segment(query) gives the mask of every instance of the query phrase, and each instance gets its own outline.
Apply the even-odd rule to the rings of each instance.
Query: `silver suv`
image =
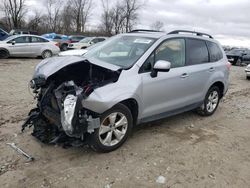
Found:
[[[194,109],[200,114],[204,116],[212,115],[217,108],[220,100],[228,89],[229,64],[220,44],[207,34],[180,30],[165,34],[166,33],[141,30],[136,30],[129,33],[117,35],[90,50],[82,57],[71,56],[65,57],[56,57],[44,60],[36,67],[35,72],[30,84],[34,91],[38,102],[36,108],[32,109],[26,121],[23,125],[23,129],[27,126],[35,126],[32,135],[45,143],[60,143],[79,146],[85,143],[89,144],[93,149],[103,152],[108,152],[114,150],[123,144],[134,126],[138,124],[156,120]]]

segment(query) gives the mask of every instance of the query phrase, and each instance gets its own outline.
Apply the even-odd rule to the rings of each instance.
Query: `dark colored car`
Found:
[[[7,32],[0,28],[0,41],[1,41],[9,37],[9,34]]]
[[[69,41],[70,43],[74,43],[78,42],[83,39],[85,38],[85,36],[79,35],[73,35],[69,36]]]
[[[250,50],[247,50],[246,53],[246,55],[243,55],[242,60],[245,64],[250,64]]]
[[[34,31],[27,30],[23,29],[14,29],[10,31],[9,34],[10,35],[16,35],[25,34],[38,35],[38,32]]]
[[[232,65],[241,65],[241,64],[243,60],[243,56],[244,56],[248,54],[246,53],[250,51],[247,49],[242,48],[240,49],[233,49],[230,51],[226,53],[228,60]]]

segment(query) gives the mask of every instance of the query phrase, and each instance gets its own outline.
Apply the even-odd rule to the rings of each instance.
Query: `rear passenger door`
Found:
[[[42,51],[42,50],[45,46],[48,41],[49,43],[49,41],[39,37],[32,36],[31,39],[31,43],[30,45],[32,49],[32,55],[37,55],[37,56],[41,55]]]
[[[192,38],[187,38],[186,41],[186,71],[189,78],[189,90],[193,92],[190,96],[190,100],[194,102],[202,102],[204,99],[204,90],[205,86],[209,79],[211,74],[215,71],[215,68],[211,62],[210,64],[210,59],[208,50],[207,45],[205,40],[201,40]]]

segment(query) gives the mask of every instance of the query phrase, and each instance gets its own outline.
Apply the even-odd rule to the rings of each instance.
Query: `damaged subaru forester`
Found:
[[[220,44],[208,34],[190,31],[178,30],[168,33],[158,32],[147,30],[135,30],[129,33],[117,35],[90,50],[82,57],[71,56],[65,57],[55,57],[44,60],[36,66],[30,85],[37,101],[37,107],[31,110],[27,119],[22,126],[22,131],[28,126],[33,126],[32,135],[44,143],[55,144],[62,143],[74,146],[80,146],[87,143],[93,149],[100,152],[110,152],[121,146],[126,140],[134,125],[156,120],[194,109],[200,114],[204,116],[212,115],[217,108],[220,100],[227,91],[230,65]]]

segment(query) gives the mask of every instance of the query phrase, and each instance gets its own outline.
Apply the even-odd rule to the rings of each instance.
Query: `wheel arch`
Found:
[[[8,52],[9,54],[9,50],[5,48],[1,47],[0,48],[0,52],[2,50]]]
[[[126,99],[118,103],[121,103],[128,107],[131,112],[133,119],[133,124],[136,125],[138,116],[138,112],[139,108],[138,103],[136,100],[137,99],[131,98],[127,99]]]
[[[210,87],[210,88],[214,86],[217,86],[219,88],[220,92],[220,98],[222,98],[224,93],[225,86],[223,82],[219,81],[217,81],[213,83]]]

